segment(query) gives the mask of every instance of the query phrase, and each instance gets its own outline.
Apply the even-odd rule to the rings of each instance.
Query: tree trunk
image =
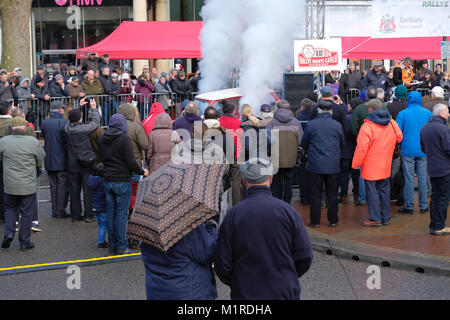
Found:
[[[32,0],[0,0],[0,7],[2,14],[2,53],[1,66],[8,71],[13,71],[13,68],[20,67],[24,76],[30,77],[32,72],[31,67],[31,55],[30,22]]]

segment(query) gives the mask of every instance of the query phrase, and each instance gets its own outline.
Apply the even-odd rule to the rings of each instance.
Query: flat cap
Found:
[[[240,165],[240,171],[242,176],[247,182],[256,184],[266,182],[273,174],[273,167],[271,162],[265,159],[261,158],[253,158]]]

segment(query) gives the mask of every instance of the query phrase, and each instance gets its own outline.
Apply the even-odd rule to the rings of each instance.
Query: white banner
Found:
[[[391,38],[400,37],[411,37],[450,36],[450,0],[442,1],[398,0],[373,0],[372,5],[367,7],[353,6],[327,6],[325,11],[326,17],[326,37],[343,36],[356,36],[385,37]]]
[[[318,40],[298,40],[294,41],[294,60],[295,72],[306,72],[332,70],[342,70],[342,43],[340,38],[336,39]]]
[[[410,37],[443,36],[450,35],[450,14],[449,1],[430,1],[408,0],[374,0],[372,7],[372,16],[369,20],[370,32],[369,36],[376,37]]]

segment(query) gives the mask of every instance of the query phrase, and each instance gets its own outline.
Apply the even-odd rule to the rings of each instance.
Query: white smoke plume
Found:
[[[283,73],[287,65],[293,65],[293,44],[294,34],[298,34],[299,22],[305,19],[305,7],[304,0],[207,0],[202,10],[201,14],[204,21],[204,26],[201,34],[202,50],[203,57],[200,66],[202,77],[200,84],[200,91],[203,92],[222,89],[230,87],[229,74],[235,67],[239,72],[239,86],[245,94],[240,104],[247,103],[253,106],[255,111],[259,110],[259,106],[271,100],[269,89],[281,88]]]

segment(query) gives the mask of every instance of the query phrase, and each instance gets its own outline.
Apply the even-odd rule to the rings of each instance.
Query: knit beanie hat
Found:
[[[39,74],[36,78],[36,83],[40,83],[40,82],[44,81],[44,80]]]
[[[366,94],[367,90],[362,90],[359,96],[363,101],[366,101],[367,97],[366,99]]]
[[[407,90],[406,86],[402,85],[398,85],[395,90],[395,97],[399,99],[405,99],[407,96],[408,91]]]
[[[81,110],[77,109],[74,109],[70,111],[68,115],[68,118],[71,123],[77,122],[81,119],[82,115]]]

